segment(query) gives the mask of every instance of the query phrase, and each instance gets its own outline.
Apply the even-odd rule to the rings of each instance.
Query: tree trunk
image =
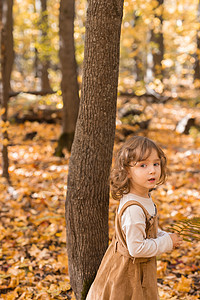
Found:
[[[160,24],[159,28],[154,28],[152,31],[151,41],[154,43],[156,47],[154,47],[153,52],[153,69],[154,77],[162,79],[163,76],[162,63],[161,63],[164,57],[164,41],[162,28],[163,26],[163,21],[162,12],[161,15],[157,15],[157,14],[154,16],[160,20]],[[163,6],[164,0],[158,0],[158,7]],[[161,13],[163,10],[162,8]]]
[[[153,81],[153,56],[151,43],[152,41],[152,32],[150,31],[148,31],[146,37],[147,50],[146,53],[146,70],[144,78],[145,84],[147,85],[151,82]]]
[[[200,30],[197,34],[197,53],[195,55],[194,76],[194,80],[198,79],[199,81],[200,79],[200,63],[199,59],[200,55]]]
[[[197,50],[195,56],[194,73],[194,80],[196,79],[200,80],[200,59],[199,61],[200,55],[200,30],[198,30],[197,33]],[[197,19],[200,24],[200,0],[198,4]]]
[[[13,62],[14,58],[13,43],[13,15],[12,17],[13,0],[3,0],[1,3],[1,14],[0,12],[1,18],[1,106],[4,112],[1,116],[2,121],[3,125],[2,136],[2,169],[3,171],[2,176],[6,178],[9,182],[8,164],[9,166],[8,157],[8,152],[7,145],[8,141],[7,122],[7,113],[9,97],[10,87],[10,81]]]
[[[52,91],[52,89],[50,85],[49,79],[48,75],[49,76],[48,70],[49,66],[49,61],[45,61],[45,62],[43,61],[41,65],[41,90],[47,92],[51,93]]]
[[[71,284],[77,299],[84,299],[94,278],[102,258],[108,245],[108,216],[109,194],[109,173],[112,160],[112,153],[115,131],[116,108],[119,62],[119,52],[121,25],[123,10],[123,0],[101,0],[97,1],[93,0],[89,0],[88,4],[86,28],[82,89],[80,107],[69,166],[67,197],[66,202],[66,216],[67,238],[68,261]]]
[[[39,76],[39,66],[38,51],[36,46],[35,48],[35,52],[34,63],[35,77],[38,78]]]
[[[133,46],[133,50],[134,52],[137,48],[137,54],[134,59],[135,59],[135,65],[136,77],[136,81],[140,81],[144,80],[144,73],[142,67],[143,66],[142,61],[142,56],[139,49],[139,40],[138,42],[137,38],[136,36],[134,42]],[[140,16],[137,16],[135,11],[133,17],[134,22],[133,24],[133,28],[137,26],[137,24],[140,20]]]
[[[44,52],[40,55],[39,70],[39,76],[41,84],[40,90],[47,92],[52,92],[52,89],[50,85],[49,78],[48,70],[49,66],[49,55],[48,51],[50,40],[49,42],[48,33],[49,27],[48,23],[47,4],[47,0],[40,0],[41,7],[40,12],[41,16],[40,18],[41,34],[40,38],[41,40],[40,42],[46,50],[42,51]]]
[[[60,16],[59,20],[60,34],[60,49],[59,54],[61,63],[62,79],[61,85],[63,100],[63,115],[62,132],[61,136],[59,140],[58,148],[66,145],[67,149],[70,151],[72,146],[78,113],[79,107],[79,89],[77,79],[77,66],[75,56],[74,33],[74,24],[75,8],[75,4],[74,0],[61,0],[60,7]]]

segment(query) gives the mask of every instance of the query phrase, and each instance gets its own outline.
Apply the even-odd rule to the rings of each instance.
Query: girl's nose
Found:
[[[153,165],[150,169],[149,173],[152,174],[156,173],[155,172],[155,167]]]

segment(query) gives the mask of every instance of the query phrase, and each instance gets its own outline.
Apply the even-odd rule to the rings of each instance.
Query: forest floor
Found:
[[[0,230],[0,299],[12,300],[17,299],[50,299],[74,299],[69,282],[66,246],[64,208],[66,193],[69,155],[66,150],[64,158],[53,157],[53,155],[60,132],[60,125],[34,122],[27,122],[20,124],[11,124],[9,128],[10,141],[9,152],[10,167],[9,169],[12,185],[8,186],[4,179],[0,177],[0,209],[1,213]],[[176,132],[176,126],[179,121],[189,114],[195,118],[200,115],[200,105],[194,101],[181,101],[171,100],[164,104],[150,103],[132,98],[121,98],[118,103],[119,109],[116,134],[115,151],[130,133],[145,135],[159,143],[163,148],[168,158],[168,167],[170,172],[167,182],[151,194],[158,207],[160,227],[165,230],[172,224],[183,219],[191,219],[200,215],[200,207],[199,203],[200,195],[199,184],[200,162],[200,133],[194,126],[187,135]],[[199,299],[200,283],[199,263],[200,259],[200,242],[192,238],[190,242],[184,241],[181,248],[173,250],[170,254],[164,254],[158,257],[158,286],[161,299]],[[110,239],[114,231],[114,215],[118,202],[111,199],[109,217]],[[121,118],[122,107],[130,108],[132,106],[144,112],[139,116]],[[140,129],[140,125],[135,124],[149,120],[148,129]],[[29,134],[34,132],[33,137]]]

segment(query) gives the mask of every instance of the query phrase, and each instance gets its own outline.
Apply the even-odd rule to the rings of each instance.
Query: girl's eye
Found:
[[[144,168],[148,165],[145,164],[141,164],[140,167]]]
[[[155,163],[154,166],[160,166],[160,163]]]

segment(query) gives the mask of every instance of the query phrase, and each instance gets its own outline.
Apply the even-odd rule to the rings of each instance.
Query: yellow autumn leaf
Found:
[[[51,300],[51,298],[49,294],[47,292],[43,291],[41,292],[37,295],[37,300]]]
[[[57,235],[59,237],[59,241],[62,243],[66,243],[66,231],[65,228],[62,232],[58,233],[56,233],[56,237]]]
[[[8,288],[13,288],[18,286],[19,284],[19,278],[20,280],[19,276],[11,276],[11,278],[10,282],[8,286]]]
[[[57,256],[57,260],[61,265],[64,272],[68,272],[68,259],[67,255],[64,255],[62,254]]]
[[[61,289],[55,284],[51,284],[49,290],[48,288],[48,293],[49,293],[54,296],[58,296],[61,292]]]
[[[31,256],[35,256],[36,257],[41,251],[34,243],[31,247],[30,251],[29,249],[29,253]]]
[[[8,139],[3,139],[2,143],[4,146],[8,146],[9,142]]]
[[[1,298],[0,299],[11,300],[15,300],[18,296],[18,294],[14,291],[10,292],[9,292],[5,294],[1,294]]]
[[[70,289],[71,287],[69,282],[63,281],[65,282],[59,282],[59,286],[61,290],[62,291],[66,291]]]
[[[164,276],[167,269],[167,264],[168,266],[167,262],[163,262],[159,261],[157,264],[157,276],[158,278],[162,278]]]
[[[192,279],[191,278],[187,278],[182,275],[180,280],[179,281],[175,286],[174,288],[178,291],[181,292],[187,292],[187,294],[190,290],[192,282]]]
[[[10,124],[10,122],[9,121],[5,121],[1,120],[0,122],[0,126],[3,128],[8,128]]]
[[[138,96],[142,96],[141,95],[145,94],[146,91],[145,88],[138,88],[135,90],[135,94]]]
[[[49,236],[51,236],[55,235],[58,229],[58,225],[54,223],[53,223],[47,227],[45,231],[45,234]]]
[[[6,235],[7,232],[5,228],[0,224],[0,241],[3,240],[3,239]]]
[[[5,112],[5,108],[1,108],[0,111],[0,115],[3,115]]]

